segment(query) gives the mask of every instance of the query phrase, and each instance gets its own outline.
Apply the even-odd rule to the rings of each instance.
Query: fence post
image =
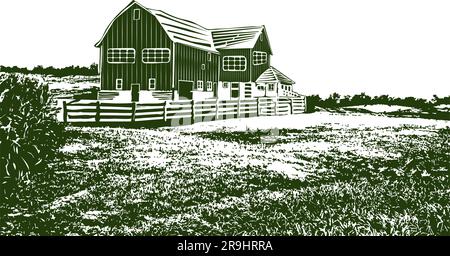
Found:
[[[96,103],[96,115],[95,119],[96,123],[100,122],[100,103],[98,100]]]
[[[257,98],[257,114],[258,118],[260,115],[260,99],[262,98]]]
[[[164,117],[163,118],[164,122],[167,122],[167,114],[169,103],[170,102],[166,100],[164,105],[163,114]]]
[[[136,102],[133,102],[132,105],[132,112],[131,121],[134,122],[135,122],[136,118],[136,104],[137,106]]]
[[[277,116],[278,116],[278,102],[279,98],[277,97],[275,97],[274,108],[274,115]]]
[[[304,97],[304,113],[308,113],[307,102],[307,97],[306,96],[302,96]]]
[[[218,97],[216,101],[216,107],[215,105],[216,109],[216,113],[215,120],[218,120],[219,118],[219,104],[220,102]]]
[[[67,102],[65,101],[63,101],[63,122],[66,123],[67,123],[68,119],[67,121],[68,118],[67,107]]]
[[[291,115],[294,115],[294,98],[290,98],[290,107]]]
[[[237,102],[237,119],[239,119],[241,114],[241,99],[239,98]]]
[[[192,100],[191,103],[191,108],[192,124],[195,124],[195,118],[196,120],[195,111],[195,100]]]

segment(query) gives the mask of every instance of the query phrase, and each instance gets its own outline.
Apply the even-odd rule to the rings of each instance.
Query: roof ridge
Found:
[[[171,18],[175,18],[180,20],[183,21],[199,26],[199,27],[204,29],[204,30],[212,32],[209,29],[201,25],[200,24],[193,21],[182,18],[176,16],[166,12],[162,10],[147,8],[145,9],[148,9],[150,11],[155,11],[160,12],[171,17]]]
[[[247,26],[231,27],[218,28],[208,29],[213,32],[221,30],[227,30],[238,29],[242,29],[255,28],[262,29],[266,26],[262,25],[250,25],[252,26]]]

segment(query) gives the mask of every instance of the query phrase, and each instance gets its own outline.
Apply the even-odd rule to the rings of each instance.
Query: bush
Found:
[[[306,110],[307,113],[311,113],[315,112],[316,105],[317,106],[318,106],[321,100],[320,96],[318,95],[310,95],[312,96],[307,96],[306,101],[307,101]]]
[[[52,107],[52,99],[48,91],[48,87],[37,80],[21,75],[4,75],[0,77],[0,185],[0,197],[4,198],[8,198],[17,193],[17,188],[20,183],[29,181],[30,175],[35,172],[44,167],[45,160],[52,157],[56,149],[62,141],[62,134],[64,127],[56,119],[56,108]]]

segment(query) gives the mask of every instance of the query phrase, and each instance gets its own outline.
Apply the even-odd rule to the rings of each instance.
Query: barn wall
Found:
[[[267,33],[263,33],[263,38],[262,42],[259,38],[252,51],[251,58],[251,63],[252,67],[251,68],[252,72],[251,77],[252,75],[252,80],[253,82],[257,80],[261,74],[265,72],[271,65],[270,63],[271,59],[271,55],[270,48],[268,42],[268,38],[266,34]],[[253,51],[257,51],[266,52],[268,55],[268,60],[266,64],[260,65],[253,65]]]
[[[251,57],[251,50],[249,49],[227,49],[223,50],[220,50],[221,56],[220,79],[221,81],[236,82],[249,82],[251,79],[251,68],[250,70],[252,58]],[[247,66],[246,71],[224,71],[222,65],[223,67],[223,58],[227,56],[245,56],[247,60]]]
[[[211,61],[208,61],[208,52],[191,47],[179,44],[175,44],[175,89],[178,89],[178,81],[193,81],[195,86],[198,81],[204,81],[204,91],[207,91],[207,82],[210,81],[216,84],[216,88],[219,80],[219,64],[220,58],[218,54],[211,53]],[[202,65],[205,65],[205,70],[202,70]],[[215,93],[217,89],[213,87]]]
[[[102,90],[115,90],[115,80],[122,77],[124,85],[124,90],[131,90],[131,83],[137,83],[141,84],[141,89],[145,91],[148,87],[148,78],[156,78],[156,90],[166,90],[168,91],[172,89],[172,72],[173,66],[172,62],[161,64],[146,64],[142,63],[142,49],[147,48],[169,48],[173,56],[173,44],[155,17],[151,14],[136,4],[135,4],[115,20],[102,43],[101,51],[101,64],[102,68],[101,73],[101,86]],[[107,50],[110,48],[134,48],[136,51],[136,60],[135,64],[107,64]],[[133,20],[133,13],[134,9],[141,9],[141,16],[140,20]]]

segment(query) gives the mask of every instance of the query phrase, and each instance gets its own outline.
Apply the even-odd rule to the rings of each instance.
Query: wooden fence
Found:
[[[297,98],[266,98],[235,100],[215,100],[195,101],[191,100],[179,101],[167,101],[159,103],[150,103],[146,104],[138,103],[110,103],[95,101],[86,103],[78,102],[63,103],[63,120],[67,123],[100,123],[104,124],[113,123],[128,123],[159,122],[166,124],[172,123],[174,125],[189,124],[200,122],[238,118],[244,118],[262,116],[272,116],[291,115],[304,113],[306,108],[306,100],[304,96]]]

